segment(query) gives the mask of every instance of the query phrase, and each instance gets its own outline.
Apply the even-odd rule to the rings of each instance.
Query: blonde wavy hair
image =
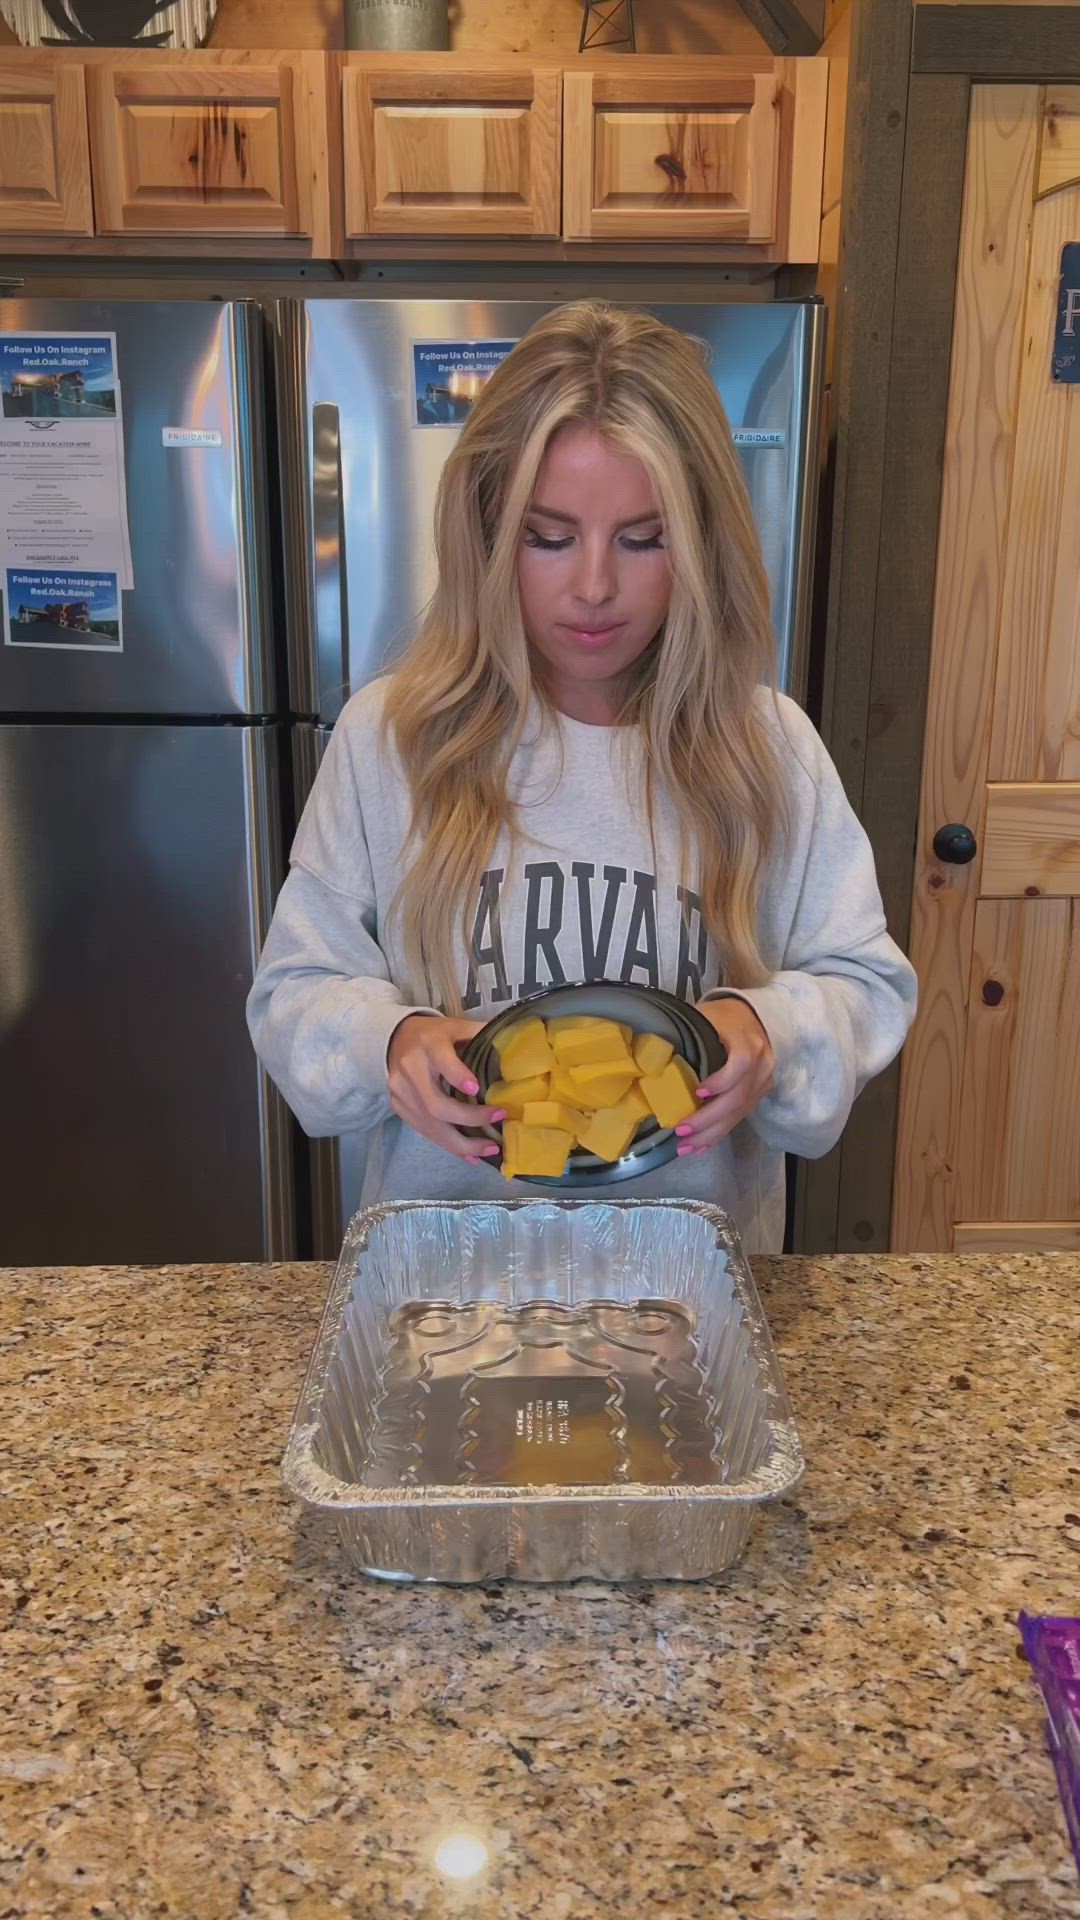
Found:
[[[424,982],[447,1013],[461,1010],[457,940],[468,949],[479,886],[501,832],[518,833],[507,777],[533,701],[549,704],[532,664],[517,591],[517,553],[540,464],[554,434],[569,423],[586,423],[646,466],[659,503],[673,580],[664,627],[626,675],[619,720],[639,728],[644,747],[649,811],[658,785],[671,797],[681,826],[683,881],[695,885],[727,984],[752,986],[766,977],[756,935],[760,875],[786,824],[778,759],[754,697],[760,682],[774,684],[775,662],[767,580],[742,474],[725,413],[700,344],[647,314],[581,301],[549,313],[521,340],[485,385],[444,468],[436,505],[437,588],[418,632],[389,679],[383,719],[408,781],[412,808],[407,873],[394,902],[413,984]]]

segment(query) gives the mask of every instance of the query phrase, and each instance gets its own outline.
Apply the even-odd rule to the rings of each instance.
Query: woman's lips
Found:
[[[623,629],[625,623],[617,622],[598,627],[580,627],[563,623],[562,630],[574,644],[584,648],[598,649],[609,643],[612,637]]]

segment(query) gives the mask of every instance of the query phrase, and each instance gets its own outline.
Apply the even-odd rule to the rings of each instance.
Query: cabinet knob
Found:
[[[952,823],[941,826],[934,836],[933,851],[938,860],[946,864],[966,865],[976,857],[977,843],[973,831],[966,824]]]

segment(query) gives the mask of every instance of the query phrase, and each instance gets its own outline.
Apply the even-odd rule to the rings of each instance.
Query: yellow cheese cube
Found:
[[[535,1096],[564,1102],[576,1107],[580,1105],[580,1095],[571,1078],[569,1069],[557,1060],[550,1076],[549,1089],[545,1095]]]
[[[578,1145],[606,1161],[613,1162],[620,1159],[632,1140],[640,1123],[640,1117],[627,1112],[625,1104],[621,1103],[614,1107],[594,1113],[578,1136]]]
[[[672,1062],[680,1074],[689,1092],[694,1093],[700,1083],[697,1078],[692,1068],[685,1058],[680,1055],[676,1055]]]
[[[528,1175],[562,1177],[573,1143],[573,1135],[558,1129],[531,1127],[517,1121],[507,1121],[505,1125],[502,1170],[507,1179]]]
[[[614,1107],[632,1086],[636,1071],[628,1057],[624,1064],[617,1059],[584,1063],[570,1068],[570,1076],[578,1092],[579,1103],[593,1109]]]
[[[522,1117],[527,1127],[555,1128],[576,1136],[586,1122],[586,1115],[558,1100],[550,1099],[526,1103]]]
[[[635,1036],[633,1028],[625,1023],[618,1023],[618,1029],[622,1036],[628,1048],[632,1049]]]
[[[669,1128],[677,1125],[698,1109],[699,1104],[680,1069],[680,1063],[673,1059],[659,1075],[642,1077],[640,1084],[641,1090],[661,1126]]]
[[[633,1046],[633,1056],[641,1074],[658,1075],[671,1059],[674,1051],[672,1044],[654,1033],[643,1033],[636,1036]]]
[[[497,1080],[488,1086],[484,1101],[490,1107],[504,1110],[509,1118],[521,1120],[525,1103],[547,1100],[549,1093],[549,1076],[539,1075],[513,1082]]]
[[[529,1017],[514,1023],[496,1043],[502,1076],[506,1080],[515,1081],[550,1072],[555,1062],[542,1020],[535,1017]]]
[[[639,1084],[633,1083],[619,1103],[619,1108],[632,1115],[636,1121],[652,1117],[652,1110],[641,1091]]]
[[[555,1055],[560,1064],[570,1067],[601,1061],[624,1060],[631,1065],[629,1050],[615,1023],[603,1022],[589,1028],[572,1030],[556,1036],[554,1043]]]
[[[596,1016],[561,1016],[546,1022],[548,1038],[553,1043],[560,1034],[607,1024]]]

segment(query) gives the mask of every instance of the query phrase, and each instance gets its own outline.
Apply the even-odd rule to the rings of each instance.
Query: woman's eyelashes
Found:
[[[534,528],[526,527],[524,544],[541,550],[555,552],[567,550],[573,543],[574,536],[570,535],[553,538],[545,536]],[[643,552],[663,549],[664,542],[662,530],[658,529],[656,533],[643,539],[636,539],[625,533],[619,536],[619,543],[624,550],[630,552]]]

